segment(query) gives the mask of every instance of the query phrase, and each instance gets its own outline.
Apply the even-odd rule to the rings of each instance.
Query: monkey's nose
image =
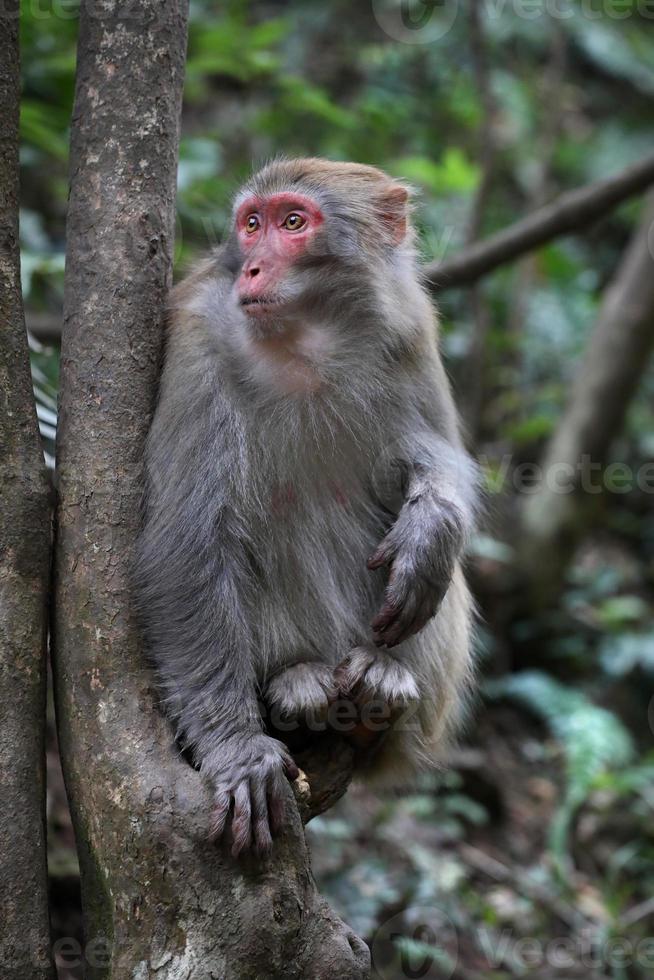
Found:
[[[260,274],[260,268],[258,267],[252,267],[247,270],[247,273],[246,273],[249,278],[253,278]]]

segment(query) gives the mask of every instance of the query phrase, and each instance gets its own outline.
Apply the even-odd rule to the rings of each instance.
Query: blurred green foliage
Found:
[[[191,13],[180,180],[177,260],[182,269],[200,250],[221,240],[229,221],[229,195],[253,166],[274,155],[320,154],[375,163],[412,182],[418,191],[416,215],[424,257],[443,257],[461,247],[479,180],[484,117],[472,62],[468,24],[462,4],[451,28],[439,42],[408,44],[397,42],[382,31],[370,7],[344,1],[265,2],[193,0]],[[532,208],[536,200],[619,169],[652,146],[651,93],[654,89],[654,59],[650,21],[638,15],[639,6],[600,4],[601,16],[587,16],[588,2],[569,3],[565,17],[521,16],[521,3],[486,4],[485,30],[490,84],[495,105],[494,134],[497,156],[490,197],[481,223],[484,235],[501,228]],[[574,362],[584,344],[600,294],[637,215],[638,205],[631,202],[582,238],[557,241],[537,254],[526,289],[519,265],[496,273],[485,286],[493,324],[488,340],[489,400],[485,407],[491,437],[502,436],[529,451],[548,434],[561,406]],[[22,27],[24,94],[21,120],[24,203],[23,228],[24,260],[31,273],[25,284],[28,304],[42,310],[61,300],[62,289],[68,122],[73,99],[77,6],[72,0],[24,0]],[[464,365],[473,330],[465,294],[442,297],[445,344],[454,378]],[[643,424],[652,424],[651,380],[640,403]],[[559,59],[566,65],[557,81],[550,63]]]
[[[459,930],[466,978],[528,975],[515,950],[506,950],[488,969],[479,965],[484,936],[495,938],[508,926],[515,937],[577,935],[588,925],[599,938],[647,936],[647,917],[623,917],[654,888],[652,822],[654,761],[648,704],[654,676],[654,512],[650,496],[637,490],[605,500],[601,534],[589,537],[571,569],[561,603],[538,619],[496,614],[512,552],[499,538],[513,507],[502,464],[536,460],[560,413],[599,303],[641,210],[635,200],[578,236],[557,240],[529,258],[493,273],[480,287],[489,325],[485,340],[478,442],[491,498],[489,526],[473,545],[475,575],[490,571],[501,584],[490,601],[481,599],[487,622],[478,630],[491,696],[471,727],[471,762],[426,783],[400,801],[374,801],[354,790],[337,811],[314,823],[311,833],[321,885],[350,922],[370,939],[384,919],[412,906],[439,906]],[[415,218],[425,259],[441,258],[463,248],[481,182],[490,131],[495,158],[480,222],[480,235],[489,235],[567,189],[615,172],[653,147],[654,20],[639,2],[571,0],[563,4],[484,3],[482,20],[493,118],[484,109],[464,2],[449,29],[432,43],[402,43],[382,30],[374,12],[399,10],[400,0],[353,4],[348,0],[192,0],[180,165],[176,261],[179,274],[197,254],[221,241],[230,220],[230,195],[252,168],[271,156],[316,154],[377,164],[416,187]],[[73,98],[78,4],[72,0],[22,0],[23,98],[21,124],[23,286],[30,314],[60,315],[63,292],[68,130]],[[470,399],[468,368],[476,326],[469,291],[452,291],[440,299],[445,357],[462,405]],[[654,372],[648,372],[615,455],[636,470],[654,459]],[[33,361],[41,422],[52,454],[57,376],[57,346],[34,344]],[[395,954],[424,954],[428,945],[410,931],[410,915]],[[451,976],[452,949],[438,949],[431,976]],[[604,976],[645,977],[648,973],[603,963]],[[434,24],[447,23],[454,4],[432,4]]]

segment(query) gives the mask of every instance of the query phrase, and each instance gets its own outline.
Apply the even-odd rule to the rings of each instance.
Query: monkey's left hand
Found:
[[[393,647],[420,631],[436,613],[449,586],[455,563],[463,543],[462,521],[455,505],[440,497],[428,487],[410,495],[402,508],[395,523],[368,562],[368,568],[372,571],[388,565],[390,570],[383,608],[372,622],[373,638],[377,646]]]

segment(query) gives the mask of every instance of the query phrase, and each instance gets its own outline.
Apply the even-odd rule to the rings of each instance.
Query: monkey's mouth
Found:
[[[240,301],[241,307],[249,314],[254,314],[266,312],[280,305],[280,301],[272,296],[263,296],[259,297],[243,297]]]

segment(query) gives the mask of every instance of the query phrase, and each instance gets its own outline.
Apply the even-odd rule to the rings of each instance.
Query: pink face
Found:
[[[239,243],[245,258],[236,286],[238,297],[244,311],[249,315],[260,315],[269,312],[279,301],[279,287],[288,271],[307,249],[324,220],[323,212],[314,200],[304,195],[285,192],[260,198],[251,196],[238,207],[235,222]]]

